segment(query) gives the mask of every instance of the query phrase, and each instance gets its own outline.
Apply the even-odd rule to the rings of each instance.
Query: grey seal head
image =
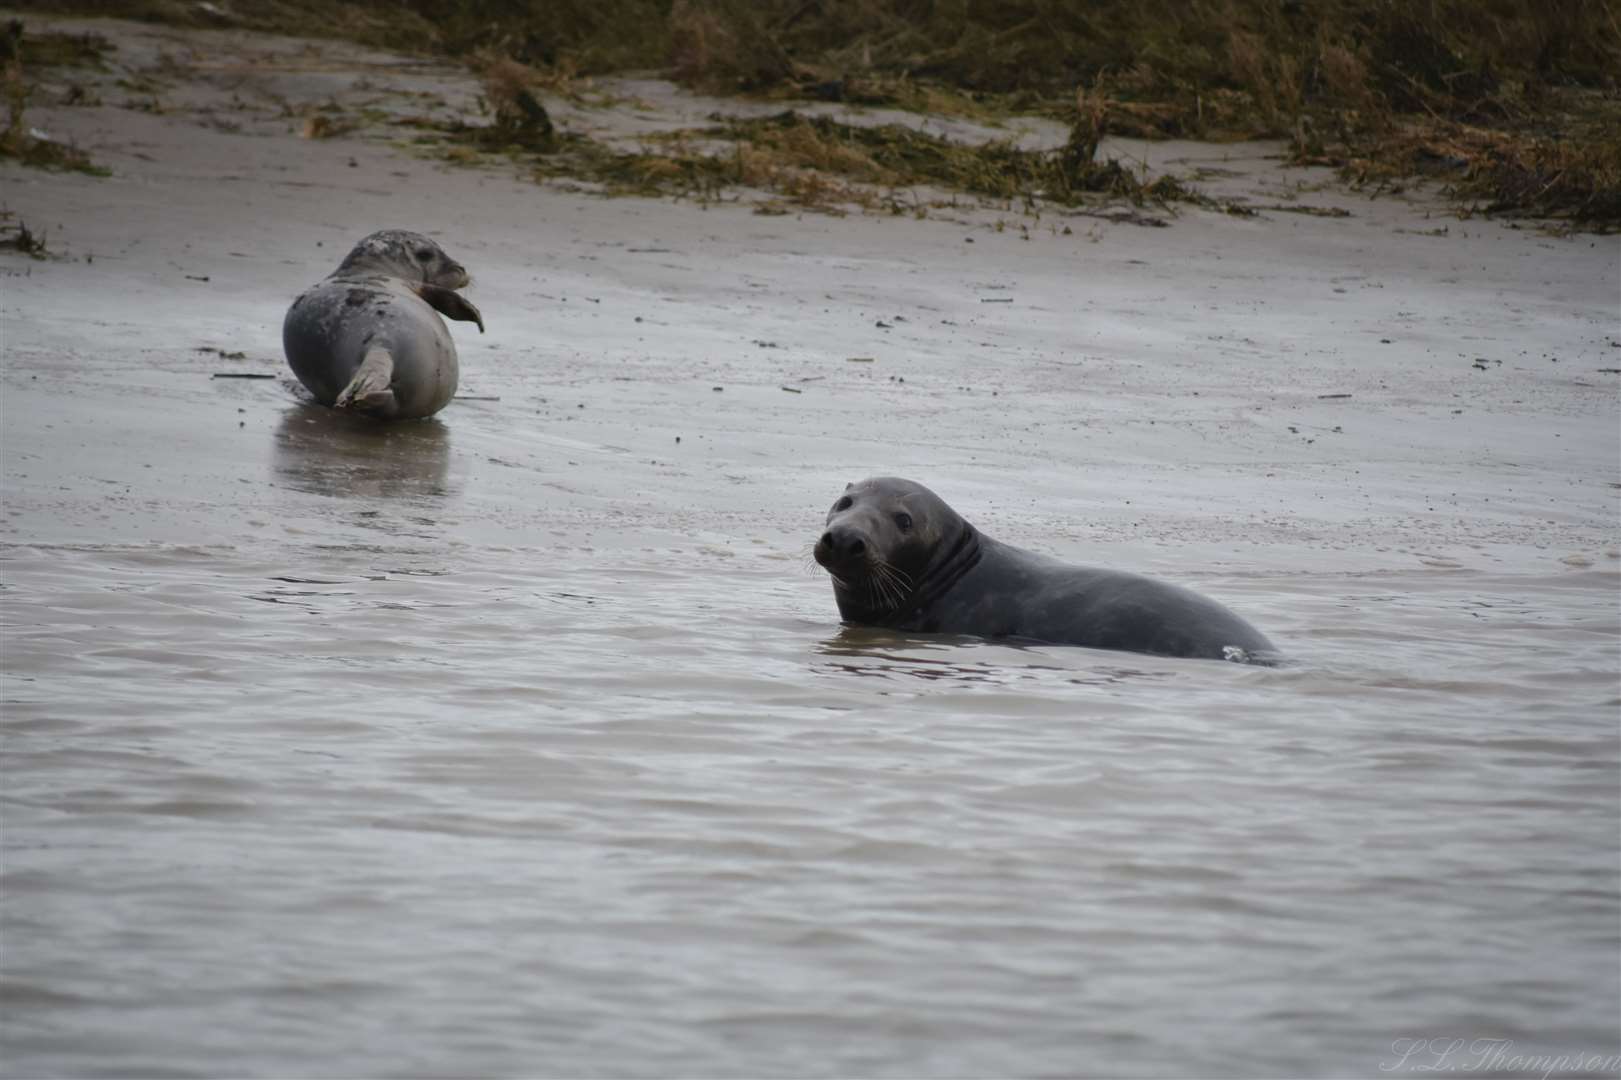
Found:
[[[296,377],[323,405],[352,409],[382,418],[401,419],[430,416],[445,406],[454,395],[460,375],[456,349],[441,315],[485,326],[477,308],[455,291],[471,283],[467,271],[429,238],[407,230],[383,230],[361,239],[332,274],[300,295],[289,308],[283,324],[284,351]]]
[[[1072,565],[995,540],[979,531],[924,485],[895,477],[878,477],[851,484],[834,503],[813,552],[816,560],[831,576],[839,612],[846,623],[908,631],[1006,638],[1171,656],[1269,663],[1277,659],[1276,649],[1258,630],[1220,604],[1182,587],[1123,572]]]

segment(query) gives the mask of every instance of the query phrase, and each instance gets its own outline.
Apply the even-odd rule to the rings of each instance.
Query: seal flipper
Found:
[[[350,408],[384,417],[391,417],[397,414],[399,405],[391,387],[394,365],[393,355],[386,348],[374,347],[367,350],[362,363],[349,383],[334,400],[334,408]]]
[[[473,304],[454,290],[427,283],[415,286],[416,293],[437,311],[450,319],[475,322],[482,334],[485,330],[480,312]]]

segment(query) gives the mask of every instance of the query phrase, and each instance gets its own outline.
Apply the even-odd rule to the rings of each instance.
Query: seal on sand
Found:
[[[298,380],[324,405],[355,410],[384,418],[428,417],[445,406],[455,394],[459,373],[456,349],[444,323],[435,312],[484,327],[479,310],[455,291],[469,284],[468,272],[426,237],[408,230],[382,230],[361,240],[329,277],[301,294],[288,310],[283,327],[284,352]]]
[[[1275,658],[1275,649],[1260,632],[1218,603],[1180,587],[1128,573],[1071,565],[991,539],[976,529],[929,489],[909,480],[880,476],[849,485],[830,511],[813,556],[831,575],[840,614],[847,623],[903,630],[1007,638],[1163,655],[1245,661]]]

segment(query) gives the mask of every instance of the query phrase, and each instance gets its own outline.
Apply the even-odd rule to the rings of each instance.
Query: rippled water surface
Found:
[[[294,407],[272,439],[263,501],[234,544],[9,544],[4,551],[6,1060],[14,1073],[619,1074],[1374,1074],[1400,1038],[1503,1037],[1527,1052],[1613,1049],[1617,992],[1616,573],[1608,568],[1525,577],[1446,569],[1368,575],[1236,575],[1202,582],[1295,649],[1297,664],[1276,669],[842,630],[800,550],[637,547],[611,553],[467,541],[467,506],[434,470],[444,431],[409,429],[345,471],[312,464],[290,443],[330,420]],[[293,515],[371,543],[253,537]]]

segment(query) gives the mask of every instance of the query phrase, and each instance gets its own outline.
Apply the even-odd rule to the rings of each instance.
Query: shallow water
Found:
[[[1617,996],[1616,573],[1607,567],[1534,576],[1446,570],[1361,575],[1250,574],[1198,580],[1290,646],[1297,662],[1281,670],[838,629],[828,592],[795,550],[697,556],[685,547],[588,555],[483,541],[446,464],[449,423],[369,432],[310,408],[288,406],[266,449],[259,504],[227,544],[5,545],[5,1046],[10,1074],[1004,1075],[1093,1074],[1370,1075],[1401,1060],[1401,1039],[1503,1038],[1519,1053],[1614,1052]],[[370,533],[365,544],[271,536],[270,520]]]

